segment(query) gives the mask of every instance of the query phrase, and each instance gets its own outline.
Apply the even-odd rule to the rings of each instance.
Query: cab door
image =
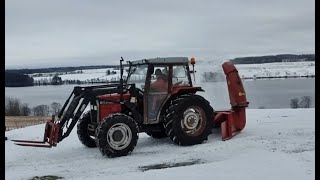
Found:
[[[149,65],[146,81],[144,92],[144,124],[151,124],[158,123],[158,116],[162,105],[168,97],[169,93],[168,94],[169,86],[168,78],[169,72],[169,66],[167,65]]]

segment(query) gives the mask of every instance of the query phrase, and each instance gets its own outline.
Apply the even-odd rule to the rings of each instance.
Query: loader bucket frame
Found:
[[[221,124],[221,134],[222,140],[226,140],[230,139],[240,132],[245,127],[246,123],[246,107],[248,107],[249,102],[247,102],[246,94],[243,85],[236,68],[231,62],[225,62],[222,66],[224,73],[225,73],[228,87],[231,109],[227,110],[220,111],[216,111],[216,115],[213,121],[214,124]]]
[[[53,115],[51,120],[48,120],[46,124],[45,129],[43,141],[22,140],[11,140],[17,143],[14,144],[21,146],[41,147],[45,147],[50,148],[57,145],[58,141],[60,127],[59,124],[54,123],[55,116]]]
[[[120,88],[118,84],[114,85],[110,84],[108,85],[104,85],[84,87],[76,86],[73,91],[69,97],[66,101],[59,113],[56,120],[54,114],[51,120],[47,121],[45,128],[44,136],[42,141],[20,140],[10,140],[16,142],[15,144],[20,146],[39,147],[43,147],[50,148],[56,145],[65,138],[68,137],[80,117],[90,101],[94,100],[97,96],[106,94],[119,93],[121,94],[124,93],[124,87]],[[120,101],[111,101],[115,103],[120,103]]]

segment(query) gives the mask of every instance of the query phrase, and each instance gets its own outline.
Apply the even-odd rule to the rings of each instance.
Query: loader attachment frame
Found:
[[[24,140],[11,140],[17,143],[14,144],[21,146],[39,147],[43,147],[50,148],[57,145],[61,141],[69,135],[79,119],[85,109],[90,102],[94,104],[98,98],[96,97],[100,95],[116,93],[121,94],[126,93],[127,90],[122,85],[116,84],[111,85],[92,86],[84,87],[76,86],[69,97],[66,101],[59,113],[57,119],[53,115],[51,120],[47,121],[45,128],[44,136],[42,141]],[[111,101],[114,103],[120,103],[121,101]],[[121,88],[118,86],[122,86]]]
[[[58,142],[59,128],[59,124],[55,124],[54,121],[55,116],[53,114],[52,119],[52,120],[47,121],[45,128],[44,136],[43,141],[22,140],[11,140],[17,143],[14,144],[21,146],[25,146],[40,147],[44,147],[51,148],[52,146],[56,146]]]

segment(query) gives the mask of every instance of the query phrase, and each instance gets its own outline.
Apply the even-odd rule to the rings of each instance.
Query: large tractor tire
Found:
[[[125,156],[133,151],[137,143],[139,130],[136,122],[130,117],[124,114],[118,113],[116,114],[112,114],[107,117],[100,123],[96,129],[95,136],[96,143],[102,155],[110,157],[116,157]]]
[[[84,113],[82,117],[78,120],[77,129],[77,134],[79,139],[81,143],[87,147],[92,148],[97,147],[95,141],[94,137],[90,135],[89,131],[88,130],[88,125],[90,122],[90,111],[89,111],[85,113]]]
[[[171,101],[170,105],[167,110],[167,114],[165,120],[165,128],[167,134],[173,142],[179,145],[188,145],[201,144],[203,141],[208,139],[209,134],[211,134],[212,124],[214,117],[214,112],[208,101],[202,97],[198,95],[192,94],[186,94],[179,97]]]

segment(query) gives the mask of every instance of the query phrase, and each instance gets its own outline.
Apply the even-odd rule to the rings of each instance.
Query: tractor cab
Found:
[[[196,92],[202,88],[193,88],[190,73],[189,66],[190,62],[187,57],[170,57],[168,58],[161,58],[147,59],[135,61],[128,61],[129,66],[127,79],[125,84],[130,85],[135,84],[135,88],[139,89],[139,91],[143,93],[143,105],[144,103],[143,112],[143,124],[152,124],[159,123],[162,108],[171,97],[181,93],[186,93],[182,91]]]
[[[192,83],[190,75],[189,66],[189,61],[187,57],[174,57],[170,58],[162,58],[148,59],[136,61],[128,61],[129,67],[128,71],[127,84],[131,84],[135,83],[137,88],[139,88],[144,92],[145,85],[154,83],[157,79],[157,77],[162,78],[167,81],[167,85],[171,88],[174,86],[192,86]],[[170,87],[169,85],[170,82]]]

